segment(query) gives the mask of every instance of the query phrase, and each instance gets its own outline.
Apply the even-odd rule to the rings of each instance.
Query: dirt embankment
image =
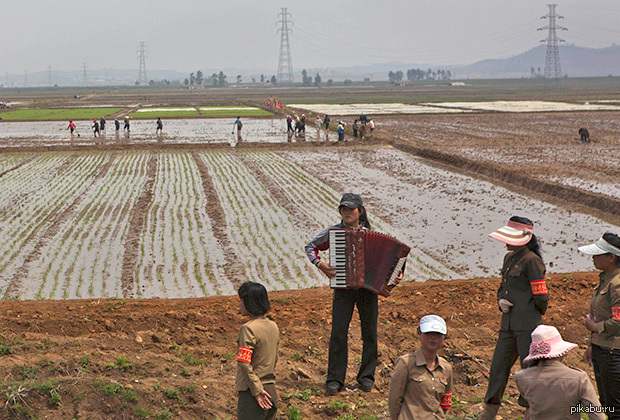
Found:
[[[236,417],[236,399],[234,388],[236,341],[238,329],[245,320],[237,312],[237,297],[214,297],[199,299],[171,300],[81,300],[59,301],[5,301],[0,303],[0,372],[3,403],[0,418],[50,418],[126,419],[135,418],[231,419]],[[443,355],[453,362],[456,376],[452,418],[463,419],[479,412],[487,381],[485,377],[493,351],[500,314],[496,306],[497,278],[440,282],[408,283],[397,287],[389,298],[381,299],[379,322],[380,361],[374,390],[368,394],[357,391],[343,392],[335,397],[324,396],[324,389],[330,324],[331,291],[326,288],[271,293],[272,317],[282,330],[277,372],[280,413],[299,410],[302,419],[329,419],[349,414],[351,419],[387,419],[386,399],[393,363],[398,356],[418,347],[417,323],[422,315],[435,312],[447,320],[449,333]],[[593,373],[581,360],[587,336],[583,323],[591,289],[597,281],[596,273],[551,274],[547,279],[552,301],[543,322],[558,326],[565,339],[578,343],[581,348],[568,354],[567,363]],[[359,322],[356,314],[350,332],[347,386],[355,389],[355,376],[361,353]],[[521,417],[523,412],[516,404],[516,386],[511,378],[500,414],[505,420]]]

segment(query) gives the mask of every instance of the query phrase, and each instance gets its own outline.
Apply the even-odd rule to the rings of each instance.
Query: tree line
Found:
[[[417,68],[407,70],[406,76],[408,81],[429,80],[451,80],[452,76],[450,70],[438,69],[434,71],[431,69],[424,70]],[[401,71],[388,71],[388,77],[390,82],[402,81],[405,74]]]
[[[212,87],[224,87],[228,85],[227,76],[221,71],[218,73],[214,73],[210,76],[205,76],[201,70],[190,73],[189,78],[186,78],[183,83],[186,86],[200,85]],[[278,83],[275,75],[274,74],[268,81],[274,85]],[[265,75],[261,74],[260,77],[260,83],[262,84],[266,83],[267,79]],[[242,83],[242,75],[236,75],[236,83],[238,84]],[[256,83],[256,80],[253,76],[252,83]]]

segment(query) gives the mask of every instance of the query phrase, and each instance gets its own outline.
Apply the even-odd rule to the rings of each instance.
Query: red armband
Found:
[[[540,280],[535,280],[530,282],[531,287],[533,295],[535,296],[540,295],[544,295],[548,294],[548,293],[546,285],[544,278]]]
[[[442,409],[446,410],[451,408],[451,406],[452,392],[448,392],[443,394],[440,404]]]
[[[237,361],[250,364],[253,352],[253,350],[249,348],[245,347],[239,347],[237,359],[236,358]]]
[[[612,313],[612,317],[614,321],[620,321],[620,306],[613,306],[611,307]]]

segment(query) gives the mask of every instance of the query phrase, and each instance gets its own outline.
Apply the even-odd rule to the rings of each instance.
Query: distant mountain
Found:
[[[539,68],[544,75],[546,52],[546,45],[540,45],[521,54],[503,59],[486,59],[467,66],[455,67],[450,71],[458,78],[513,78],[530,77],[532,66],[537,73]],[[614,45],[610,47],[599,49],[586,48],[573,45],[560,45],[559,50],[560,61],[562,73],[572,77],[592,77],[613,75],[620,76],[620,46]]]

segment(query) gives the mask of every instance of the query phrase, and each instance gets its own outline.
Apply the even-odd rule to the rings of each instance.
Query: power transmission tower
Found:
[[[24,71],[24,87],[28,87],[28,76],[26,68]]]
[[[139,68],[138,85],[146,85],[148,84],[146,72],[146,57],[147,53],[145,43],[141,41],[138,50],[140,64],[139,62]]]
[[[562,39],[558,39],[556,32],[558,30],[567,30],[567,28],[556,25],[556,19],[563,19],[563,16],[556,15],[556,8],[557,4],[548,4],[549,10],[549,14],[540,18],[543,19],[548,19],[549,24],[543,27],[538,29],[540,31],[548,29],[548,38],[540,41],[547,44],[544,76],[545,82],[555,79],[556,85],[562,76],[559,52],[558,42],[566,42]]]
[[[277,81],[281,83],[284,82],[293,83],[293,74],[291,54],[289,38],[289,32],[293,30],[288,27],[288,23],[294,24],[293,22],[288,20],[291,16],[287,11],[287,8],[281,8],[282,12],[277,15],[283,20],[276,22],[276,24],[281,26],[277,29],[281,34],[280,48]]]
[[[52,71],[51,66],[48,66],[48,86],[52,87]]]
[[[83,63],[82,72],[82,85],[86,87],[87,85],[88,87],[88,71],[86,63]]]

